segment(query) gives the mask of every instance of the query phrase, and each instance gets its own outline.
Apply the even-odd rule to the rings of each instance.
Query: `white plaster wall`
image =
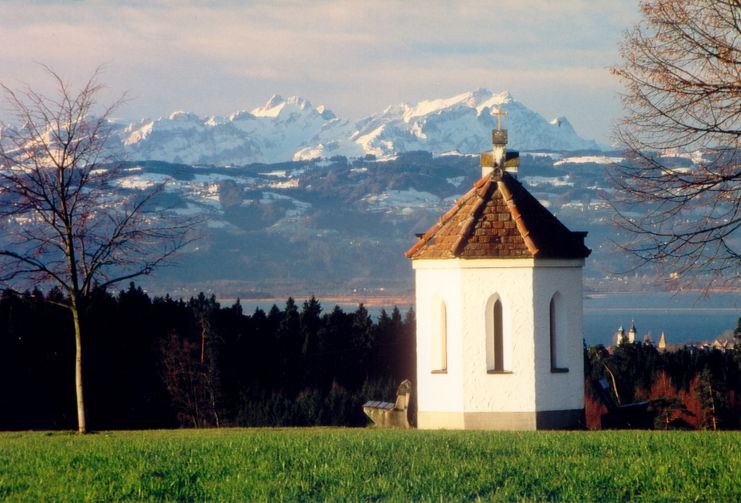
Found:
[[[462,382],[461,321],[460,271],[453,268],[416,271],[417,367],[418,410],[437,412],[463,412]],[[440,329],[434,323],[439,317],[434,314],[439,308],[439,298],[446,303],[447,333],[447,373],[433,373],[432,344],[437,338],[436,332]]]
[[[418,411],[435,412],[526,412],[546,410],[563,410],[583,408],[582,306],[582,261],[535,261],[531,259],[488,259],[470,260],[455,259],[451,260],[420,260],[413,263],[416,273]],[[489,374],[486,365],[486,311],[488,299],[498,293],[503,305],[504,341],[510,352],[507,374]],[[561,340],[566,347],[559,365],[570,368],[568,373],[551,373],[549,301],[557,290],[561,293],[566,334]],[[431,345],[435,331],[433,310],[439,309],[439,297],[445,301],[447,309],[448,367],[446,374],[432,374]]]
[[[465,322],[463,331],[464,387],[464,409],[468,412],[526,412],[535,410],[535,384],[533,368],[534,354],[532,335],[533,331],[532,288],[532,268],[527,265],[514,268],[511,260],[499,260],[509,267],[491,267],[493,261],[475,261],[469,260],[462,272],[463,318]],[[505,370],[512,373],[487,374],[486,353],[488,331],[486,322],[488,301],[495,294],[499,296],[502,303],[503,335],[505,350]],[[479,262],[489,267],[472,268]]]
[[[535,319],[535,363],[536,407],[538,411],[579,409],[584,407],[583,337],[582,330],[583,303],[582,298],[583,293],[581,261],[574,261],[569,265],[549,266],[548,261],[541,261],[534,271],[533,289],[534,293],[534,304],[537,315]],[[558,336],[562,347],[558,365],[570,369],[567,373],[551,373],[550,346],[550,300],[557,291],[561,294],[561,310],[557,314],[564,318],[563,323],[558,323],[566,330]]]
[[[534,323],[532,287],[534,262],[530,260],[488,260],[429,260],[415,261],[418,323],[417,333],[418,391],[418,410],[436,412],[535,412],[535,382],[533,337]],[[503,310],[505,357],[505,369],[512,373],[498,374],[487,373],[486,354],[487,325],[486,327],[487,302],[495,294],[500,297]],[[433,310],[438,308],[437,295],[446,301],[448,321],[448,374],[431,374],[431,346],[435,331]]]
[[[560,368],[569,367],[565,364],[568,357],[568,339],[567,335],[572,328],[568,323],[569,317],[567,311],[568,307],[565,303],[565,296],[558,291],[552,297],[549,303],[549,312],[551,316],[555,316],[555,320],[551,319],[549,324],[555,328],[555,336],[550,336],[551,349],[550,347],[551,359],[551,365]]]

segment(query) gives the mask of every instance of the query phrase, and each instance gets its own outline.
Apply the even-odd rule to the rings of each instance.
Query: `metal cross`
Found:
[[[498,121],[498,129],[501,130],[502,120],[502,116],[507,116],[508,114],[507,112],[503,112],[501,109],[501,105],[502,104],[498,105],[497,106],[496,112],[492,112],[493,115],[497,115]]]

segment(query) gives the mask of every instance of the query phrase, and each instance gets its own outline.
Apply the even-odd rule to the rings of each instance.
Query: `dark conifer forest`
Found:
[[[299,302],[289,298],[284,306],[244,313],[239,302],[223,307],[211,296],[200,295],[187,301],[164,297],[151,297],[133,284],[117,294],[97,290],[84,308],[86,400],[90,426],[94,430],[186,427],[327,425],[362,426],[368,424],[361,407],[366,400],[393,400],[400,381],[415,378],[415,314],[394,309],[372,318],[362,305],[352,312],[323,306],[314,298]],[[662,353],[650,344],[625,344],[610,351],[600,346],[585,349],[586,410],[588,427],[599,427],[599,415],[607,411],[595,390],[598,379],[613,374],[615,391],[622,404],[640,400],[651,400],[658,428],[739,428],[741,381],[739,348],[725,352],[688,347]],[[0,378],[5,385],[0,393],[0,429],[74,429],[76,422],[74,387],[74,341],[69,312],[58,304],[62,295],[56,290],[45,293],[37,290],[23,294],[6,291],[0,294]]]
[[[149,296],[133,285],[116,295],[99,290],[84,308],[86,331],[84,361],[89,421],[93,430],[183,427],[285,425],[366,425],[361,405],[370,397],[393,398],[399,381],[414,377],[414,312],[403,315],[396,308],[374,320],[362,305],[348,314],[337,306],[326,311],[314,297],[300,304],[289,298],[284,307],[244,314],[239,302],[227,307],[202,294],[187,301]],[[0,429],[73,429],[76,423],[74,391],[74,343],[68,311],[53,303],[61,298],[57,290],[44,294],[38,290],[22,295],[4,292],[0,298],[0,377],[6,386],[0,395]]]

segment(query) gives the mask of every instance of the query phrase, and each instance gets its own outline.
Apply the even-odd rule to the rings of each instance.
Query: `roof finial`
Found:
[[[492,115],[496,115],[498,121],[497,125],[497,129],[500,130],[502,129],[502,116],[507,116],[508,114],[507,112],[503,112],[501,109],[501,104],[498,104],[495,112],[492,112]]]
[[[503,111],[501,104],[498,104],[495,110],[489,113],[497,116],[497,128],[492,130],[492,151],[481,153],[481,164],[482,176],[493,175],[495,179],[500,180],[504,170],[516,176],[519,164],[517,152],[512,152],[510,156],[505,149],[508,141],[508,134],[507,129],[502,129],[502,117],[509,114]],[[497,167],[497,172],[494,171]]]
[[[497,107],[496,111],[490,113],[497,116],[497,129],[492,129],[492,142],[494,151],[499,150],[499,154],[503,157],[504,152],[504,148],[507,143],[507,130],[502,128],[502,117],[509,114],[506,112],[502,111],[500,103]],[[495,154],[496,158],[501,156]]]

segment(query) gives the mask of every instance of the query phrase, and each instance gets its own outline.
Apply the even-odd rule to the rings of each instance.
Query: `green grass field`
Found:
[[[686,500],[741,501],[741,433],[623,431],[619,432],[470,432],[388,431],[365,429],[246,429],[103,432],[82,437],[70,433],[14,432],[0,433],[0,500],[48,501],[151,500],[466,500],[588,500],[611,501],[632,499],[670,501]]]

